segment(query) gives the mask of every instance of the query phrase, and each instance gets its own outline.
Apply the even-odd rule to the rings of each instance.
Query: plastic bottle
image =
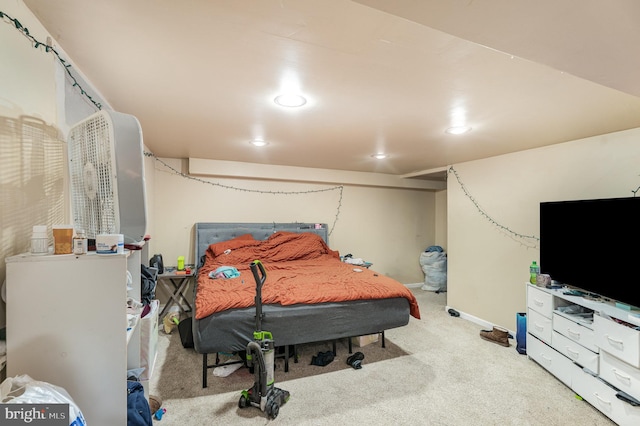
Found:
[[[86,254],[88,250],[88,241],[85,232],[82,228],[76,231],[76,235],[73,239],[73,253],[77,255]]]
[[[531,265],[530,266],[530,283],[532,284],[536,284],[537,282],[537,276],[540,272],[540,269],[536,261],[533,261]]]
[[[31,240],[31,253],[35,255],[42,255],[48,253],[48,246],[47,225],[37,225],[33,227],[33,232]]]

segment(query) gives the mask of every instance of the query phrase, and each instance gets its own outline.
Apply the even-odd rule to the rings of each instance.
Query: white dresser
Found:
[[[626,393],[640,402],[640,331],[634,328],[640,325],[640,319],[611,303],[588,299],[584,297],[566,294],[564,289],[552,290],[527,284],[527,355],[619,425],[640,425],[640,406],[635,406],[617,397]]]
[[[89,425],[125,425],[127,421],[127,370],[145,366],[149,369],[145,376],[150,377],[155,357],[155,347],[150,347],[149,338],[141,341],[141,323],[139,315],[128,322],[127,297],[141,298],[141,250],[127,251],[122,254],[100,256],[94,252],[84,255],[53,255],[35,256],[28,253],[7,258],[7,377],[26,374],[33,378],[63,387],[78,405]]]

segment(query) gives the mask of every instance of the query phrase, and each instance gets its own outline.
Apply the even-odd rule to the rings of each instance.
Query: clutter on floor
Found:
[[[335,356],[335,354],[331,351],[323,351],[325,352],[320,352],[319,351],[317,355],[312,356],[311,365],[321,366],[325,366],[329,364],[334,360]]]
[[[355,369],[361,369],[362,367],[362,362],[364,358],[364,354],[361,352],[357,352],[347,358],[346,363]]]
[[[506,329],[496,326],[494,326],[492,330],[480,330],[480,337],[485,340],[498,344],[502,346],[508,347],[510,346],[509,339],[509,333]]]
[[[179,316],[180,314],[178,306],[170,308],[169,312],[163,317],[163,329],[166,334],[170,334],[175,328],[177,328],[180,321]]]
[[[150,395],[148,401],[150,410],[152,417],[158,420],[161,420],[163,415],[166,413],[166,409],[162,408],[163,401],[160,397],[154,395]]]

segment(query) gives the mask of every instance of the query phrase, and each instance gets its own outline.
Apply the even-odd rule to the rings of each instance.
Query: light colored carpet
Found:
[[[373,352],[367,357],[370,345],[355,349],[366,353],[362,369],[355,370],[346,366],[347,352],[339,348],[334,368],[300,378],[291,373],[310,361],[302,356],[299,364],[291,364],[290,374],[276,369],[276,386],[291,392],[291,399],[281,407],[278,418],[271,420],[257,408],[238,408],[240,391],[253,386],[253,378],[245,368],[232,373],[239,386],[236,390],[194,390],[193,385],[201,386],[199,367],[192,373],[175,374],[184,365],[171,355],[180,340],[160,332],[158,360],[154,376],[150,386],[151,393],[163,398],[166,411],[160,422],[154,421],[158,426],[187,425],[264,425],[269,423],[285,425],[328,425],[332,424],[457,425],[613,425],[611,421],[586,402],[577,399],[572,391],[535,363],[515,350],[515,342],[508,348],[483,340],[479,337],[480,325],[446,314],[446,295],[414,289],[421,310],[422,320],[411,319],[407,326],[386,331],[386,337],[395,353],[374,360]],[[215,386],[212,379],[220,380],[209,369],[210,387]],[[185,358],[196,356],[183,349]],[[174,381],[174,391],[168,391]],[[191,396],[195,391],[202,396]],[[319,350],[329,349],[329,344]]]

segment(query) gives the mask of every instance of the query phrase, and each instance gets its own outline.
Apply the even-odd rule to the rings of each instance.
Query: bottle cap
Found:
[[[32,238],[47,238],[47,226],[45,225],[36,225],[34,226],[33,227],[33,233]]]

